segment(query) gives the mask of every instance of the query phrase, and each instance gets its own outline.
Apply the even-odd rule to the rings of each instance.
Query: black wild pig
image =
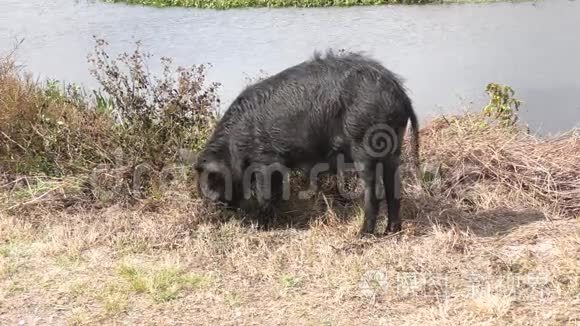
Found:
[[[344,164],[355,163],[365,186],[364,197],[364,220],[360,235],[374,233],[380,201],[375,188],[382,181],[386,196],[388,211],[387,233],[401,231],[400,206],[400,179],[398,171],[402,142],[408,121],[411,121],[414,154],[418,163],[418,123],[410,100],[397,77],[376,61],[359,54],[333,54],[330,50],[325,56],[316,54],[314,58],[284,70],[277,74],[247,87],[232,103],[221,119],[205,147],[200,153],[195,167],[200,177],[198,187],[208,197],[235,207],[249,195],[250,184],[256,185],[261,212],[260,224],[267,224],[272,202],[286,192],[287,172],[293,169],[302,169],[308,173],[321,170],[324,165],[334,172],[339,172]]]

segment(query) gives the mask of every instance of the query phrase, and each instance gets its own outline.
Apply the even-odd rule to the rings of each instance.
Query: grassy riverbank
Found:
[[[56,83],[40,84],[22,74],[8,57],[0,65],[0,324],[70,324],[284,324],[335,325],[367,323],[380,325],[455,324],[568,325],[580,322],[580,172],[580,134],[576,130],[551,138],[536,137],[513,124],[515,101],[507,89],[491,85],[492,102],[484,111],[436,118],[421,129],[422,188],[405,169],[403,203],[404,232],[394,236],[360,239],[355,236],[362,219],[359,201],[340,201],[328,180],[320,193],[308,200],[294,200],[282,205],[288,217],[276,222],[272,231],[257,231],[245,217],[223,212],[200,199],[191,183],[190,154],[199,148],[214,123],[215,85],[204,80],[204,66],[175,71],[166,60],[166,74],[155,79],[143,70],[144,54],[135,51],[115,62],[106,54],[106,44],[99,40],[91,61],[104,91],[92,95],[73,85],[62,90]],[[133,74],[121,73],[129,66]]]
[[[382,5],[393,4],[426,4],[459,3],[472,2],[470,3],[485,2],[494,2],[497,0],[105,0],[109,2],[120,2],[132,4],[137,4],[160,7],[168,7],[172,6],[179,7],[188,7],[212,9],[251,8],[249,7],[337,7],[360,6]]]

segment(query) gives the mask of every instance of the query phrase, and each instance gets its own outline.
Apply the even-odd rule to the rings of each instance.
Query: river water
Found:
[[[0,53],[7,53],[18,39],[24,39],[17,56],[20,63],[41,78],[54,78],[71,82],[80,82],[89,87],[97,86],[90,74],[86,57],[94,45],[93,35],[104,38],[110,43],[112,52],[131,51],[135,40],[141,40],[145,49],[156,56],[169,56],[180,65],[212,63],[209,79],[223,83],[220,94],[225,107],[249,81],[245,78],[274,73],[309,58],[314,51],[331,47],[366,52],[404,78],[418,113],[423,120],[434,115],[481,107],[486,102],[485,85],[493,81],[511,85],[522,100],[521,117],[534,131],[545,134],[566,130],[580,124],[580,1],[550,0],[536,2],[510,3],[303,9],[290,8],[274,9],[248,9],[220,11],[179,8],[163,9],[88,1],[60,0],[0,0]]]

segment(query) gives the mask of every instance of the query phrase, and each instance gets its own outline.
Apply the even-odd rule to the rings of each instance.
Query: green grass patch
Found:
[[[202,277],[189,273],[185,273],[181,268],[172,266],[158,269],[150,270],[143,268],[139,268],[132,265],[123,264],[118,268],[118,273],[128,284],[133,292],[147,294],[155,301],[159,303],[173,300],[178,298],[184,291],[194,289],[200,286],[204,280]]]
[[[102,305],[104,312],[106,316],[115,316],[125,311],[126,311],[128,305],[129,293],[128,289],[125,286],[114,283],[108,283],[102,290],[97,297]]]
[[[295,288],[299,286],[301,282],[302,281],[298,278],[294,276],[290,275],[284,275],[280,278],[280,282],[283,287],[287,289]]]
[[[9,262],[3,262],[1,267],[0,265],[0,280],[8,279],[17,274],[20,268],[20,266],[17,262],[11,261],[7,261]]]

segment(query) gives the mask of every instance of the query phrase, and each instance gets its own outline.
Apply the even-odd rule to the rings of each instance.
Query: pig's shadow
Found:
[[[440,201],[426,195],[412,198],[404,195],[401,202],[401,216],[403,220],[403,228],[411,230],[412,234],[421,235],[432,231],[435,225],[444,230],[453,228],[479,237],[492,237],[506,234],[521,226],[546,219],[545,215],[540,210],[530,209],[518,210],[506,207],[495,207],[488,209],[468,209],[454,205],[448,202]],[[335,222],[342,223],[351,223],[353,218],[362,216],[362,192],[355,198],[345,198],[337,192],[335,188],[327,188],[314,194],[310,198],[304,199],[297,198],[296,194],[292,194],[290,199],[277,202],[274,216],[270,216],[268,230],[281,230],[291,228],[300,230],[310,228],[313,222],[324,222],[331,219]],[[245,209],[232,214],[228,214],[230,218],[241,219],[243,225],[257,226],[257,214],[255,209]],[[378,219],[377,234],[381,233],[387,219],[385,201],[381,199],[381,209]]]

